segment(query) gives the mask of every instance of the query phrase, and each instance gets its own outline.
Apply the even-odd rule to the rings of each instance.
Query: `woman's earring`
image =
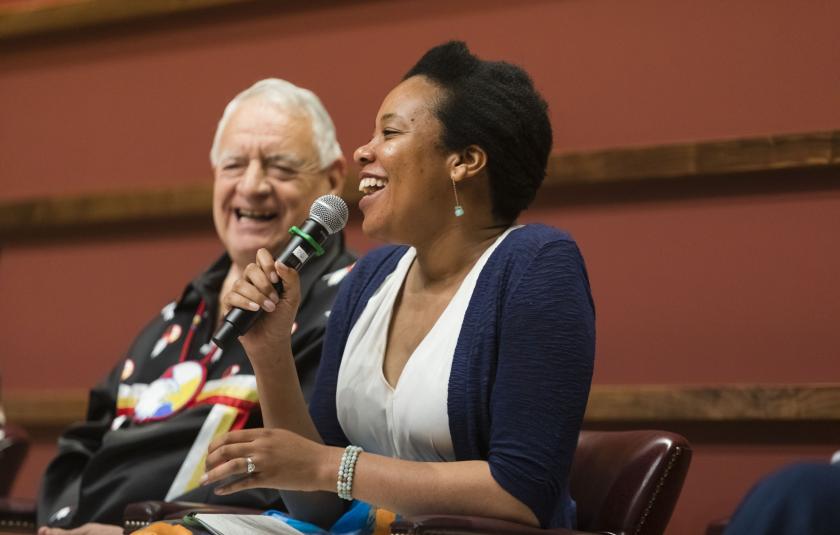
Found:
[[[464,210],[459,201],[457,189],[454,178],[452,180],[453,190],[455,198],[454,214],[456,217],[460,217],[464,215]]]

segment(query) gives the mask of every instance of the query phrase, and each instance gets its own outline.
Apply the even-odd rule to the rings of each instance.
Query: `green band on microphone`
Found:
[[[296,235],[303,239],[310,244],[313,248],[316,256],[322,256],[325,252],[321,245],[313,238],[308,234],[300,229],[296,226],[292,226],[289,230],[290,234]]]

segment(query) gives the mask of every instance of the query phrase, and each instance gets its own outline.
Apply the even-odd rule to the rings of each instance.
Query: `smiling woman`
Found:
[[[523,69],[503,62],[483,61],[472,55],[463,43],[453,42],[431,49],[382,101],[371,140],[357,150],[365,234],[394,244],[373,251],[359,262],[344,282],[332,311],[318,381],[308,410],[295,380],[289,334],[299,297],[298,273],[275,263],[269,251],[262,249],[224,299],[225,305],[242,307],[272,298],[272,280],[282,279],[286,291],[242,340],[257,376],[265,429],[232,432],[213,441],[207,459],[206,484],[244,473],[248,476],[216,490],[223,494],[254,487],[283,488],[285,502],[294,515],[327,527],[344,511],[338,498],[356,499],[399,514],[448,513],[496,517],[544,527],[574,527],[575,505],[568,492],[569,470],[590,386],[594,354],[594,310],[584,263],[570,235],[541,225],[516,225],[517,215],[529,205],[544,177],[552,137],[546,106]],[[229,202],[218,202],[227,223],[243,229],[249,209],[264,214],[277,209],[269,200],[238,205],[239,199],[256,199],[263,176],[260,167],[259,129],[252,128],[237,138],[252,151]],[[291,147],[273,147],[277,153],[296,155]],[[249,216],[247,224],[258,229],[259,218]]]
[[[438,179],[448,175],[448,155],[439,142],[441,135],[441,124],[429,104],[440,97],[440,89],[424,77],[412,77],[401,84],[386,97],[379,112],[375,132],[370,142],[356,150],[355,158],[362,168],[359,177],[367,187],[359,206],[364,215],[363,230],[366,235],[394,243],[413,243],[430,238],[412,235],[418,232],[437,233],[440,222],[449,220],[447,212],[451,213],[452,189],[448,181]]]

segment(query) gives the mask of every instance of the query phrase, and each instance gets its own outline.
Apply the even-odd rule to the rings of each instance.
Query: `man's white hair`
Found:
[[[287,81],[275,78],[269,78],[257,82],[233,98],[226,107],[217,127],[210,153],[211,164],[215,167],[219,164],[220,155],[219,151],[220,138],[230,118],[242,102],[251,99],[258,99],[262,102],[273,104],[285,110],[302,112],[309,116],[315,145],[318,151],[320,168],[325,169],[334,163],[342,154],[336,135],[334,124],[319,98],[311,91],[297,86]]]

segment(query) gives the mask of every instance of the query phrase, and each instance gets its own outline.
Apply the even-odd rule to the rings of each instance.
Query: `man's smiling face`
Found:
[[[225,126],[219,139],[218,162],[215,168],[213,215],[217,233],[235,264],[242,267],[254,261],[257,249],[264,247],[277,254],[289,238],[288,229],[306,219],[311,205],[318,196],[331,192],[327,171],[321,169],[318,151],[314,142],[310,119],[305,113],[289,112],[276,105],[254,98],[241,102]]]

